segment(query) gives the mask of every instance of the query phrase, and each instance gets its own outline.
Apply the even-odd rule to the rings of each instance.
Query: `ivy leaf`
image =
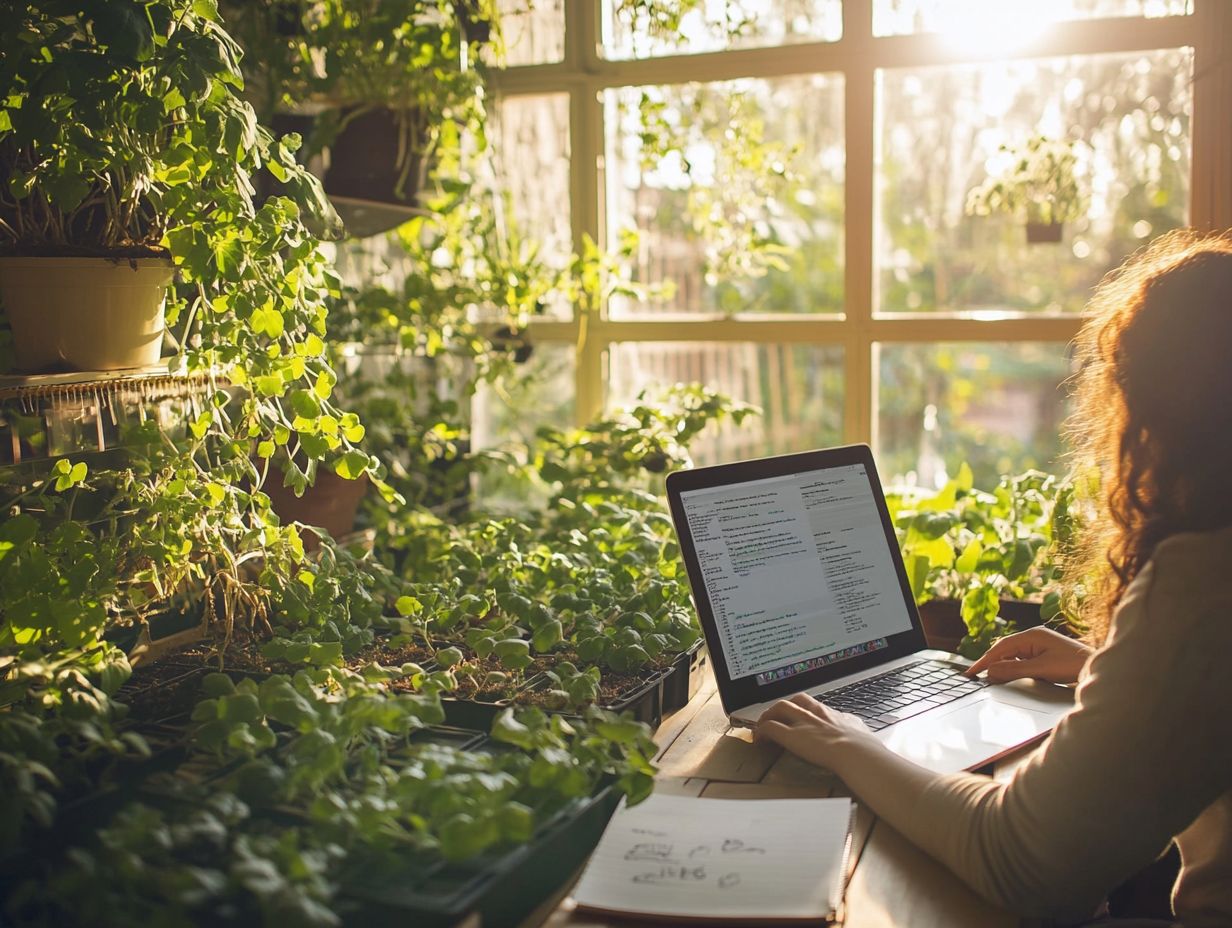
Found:
[[[328,399],[332,392],[332,390],[337,378],[331,372],[323,371],[318,374],[313,387],[313,392],[322,400]]]
[[[279,396],[283,393],[284,383],[281,376],[276,374],[272,375],[262,375],[255,378],[254,384],[259,395],[267,397]]]
[[[321,408],[319,403],[312,393],[306,390],[295,390],[290,395],[290,401],[293,409],[297,415],[305,419],[315,419],[321,415]]]
[[[352,480],[357,479],[364,474],[368,468],[370,460],[368,455],[359,451],[350,451],[345,454],[334,464],[334,469],[337,474],[345,479]]]

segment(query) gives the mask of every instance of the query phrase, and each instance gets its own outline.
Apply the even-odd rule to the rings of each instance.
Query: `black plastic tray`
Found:
[[[344,922],[371,928],[413,925],[417,928],[451,928],[470,913],[479,913],[483,928],[514,928],[566,882],[595,847],[622,794],[609,783],[588,799],[574,801],[551,819],[529,843],[460,864],[442,864],[423,870],[409,860],[405,872],[397,876],[362,873],[343,879],[342,894],[348,904]]]
[[[675,675],[678,668],[675,664],[665,669],[654,672],[631,693],[611,704],[598,704],[600,708],[619,713],[629,713],[637,721],[644,722],[654,729],[660,724],[666,711],[664,697],[666,681]],[[519,705],[515,698],[491,702],[443,697],[442,702],[445,712],[445,721],[449,725],[486,731],[490,729],[493,719],[506,708]],[[541,677],[527,681],[519,692],[523,692],[544,684]],[[562,712],[567,715],[576,714],[572,712]]]
[[[682,709],[698,691],[708,670],[709,663],[708,654],[704,642],[699,640],[687,651],[679,655],[673,665],[673,672],[664,678],[663,688],[662,709],[664,715]]]

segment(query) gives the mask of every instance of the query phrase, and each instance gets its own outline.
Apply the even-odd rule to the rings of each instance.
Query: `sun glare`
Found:
[[[1071,0],[1035,0],[1029,3],[1008,3],[1003,0],[952,0],[937,10],[939,33],[955,51],[976,55],[997,55],[1017,50],[1027,46],[1042,36],[1054,23],[1062,18],[1072,5]]]

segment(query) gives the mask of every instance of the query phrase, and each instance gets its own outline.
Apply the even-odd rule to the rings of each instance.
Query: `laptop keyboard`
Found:
[[[816,694],[815,698],[831,708],[858,716],[874,731],[978,691],[989,684],[981,680],[969,678],[947,665],[931,661],[918,661],[903,667],[835,689]]]

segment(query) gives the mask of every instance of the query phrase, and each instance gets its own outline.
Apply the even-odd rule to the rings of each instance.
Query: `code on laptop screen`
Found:
[[[680,493],[731,679],[757,675],[758,683],[765,684],[829,663],[884,647],[886,638],[911,629],[911,620],[865,466],[856,464]]]

